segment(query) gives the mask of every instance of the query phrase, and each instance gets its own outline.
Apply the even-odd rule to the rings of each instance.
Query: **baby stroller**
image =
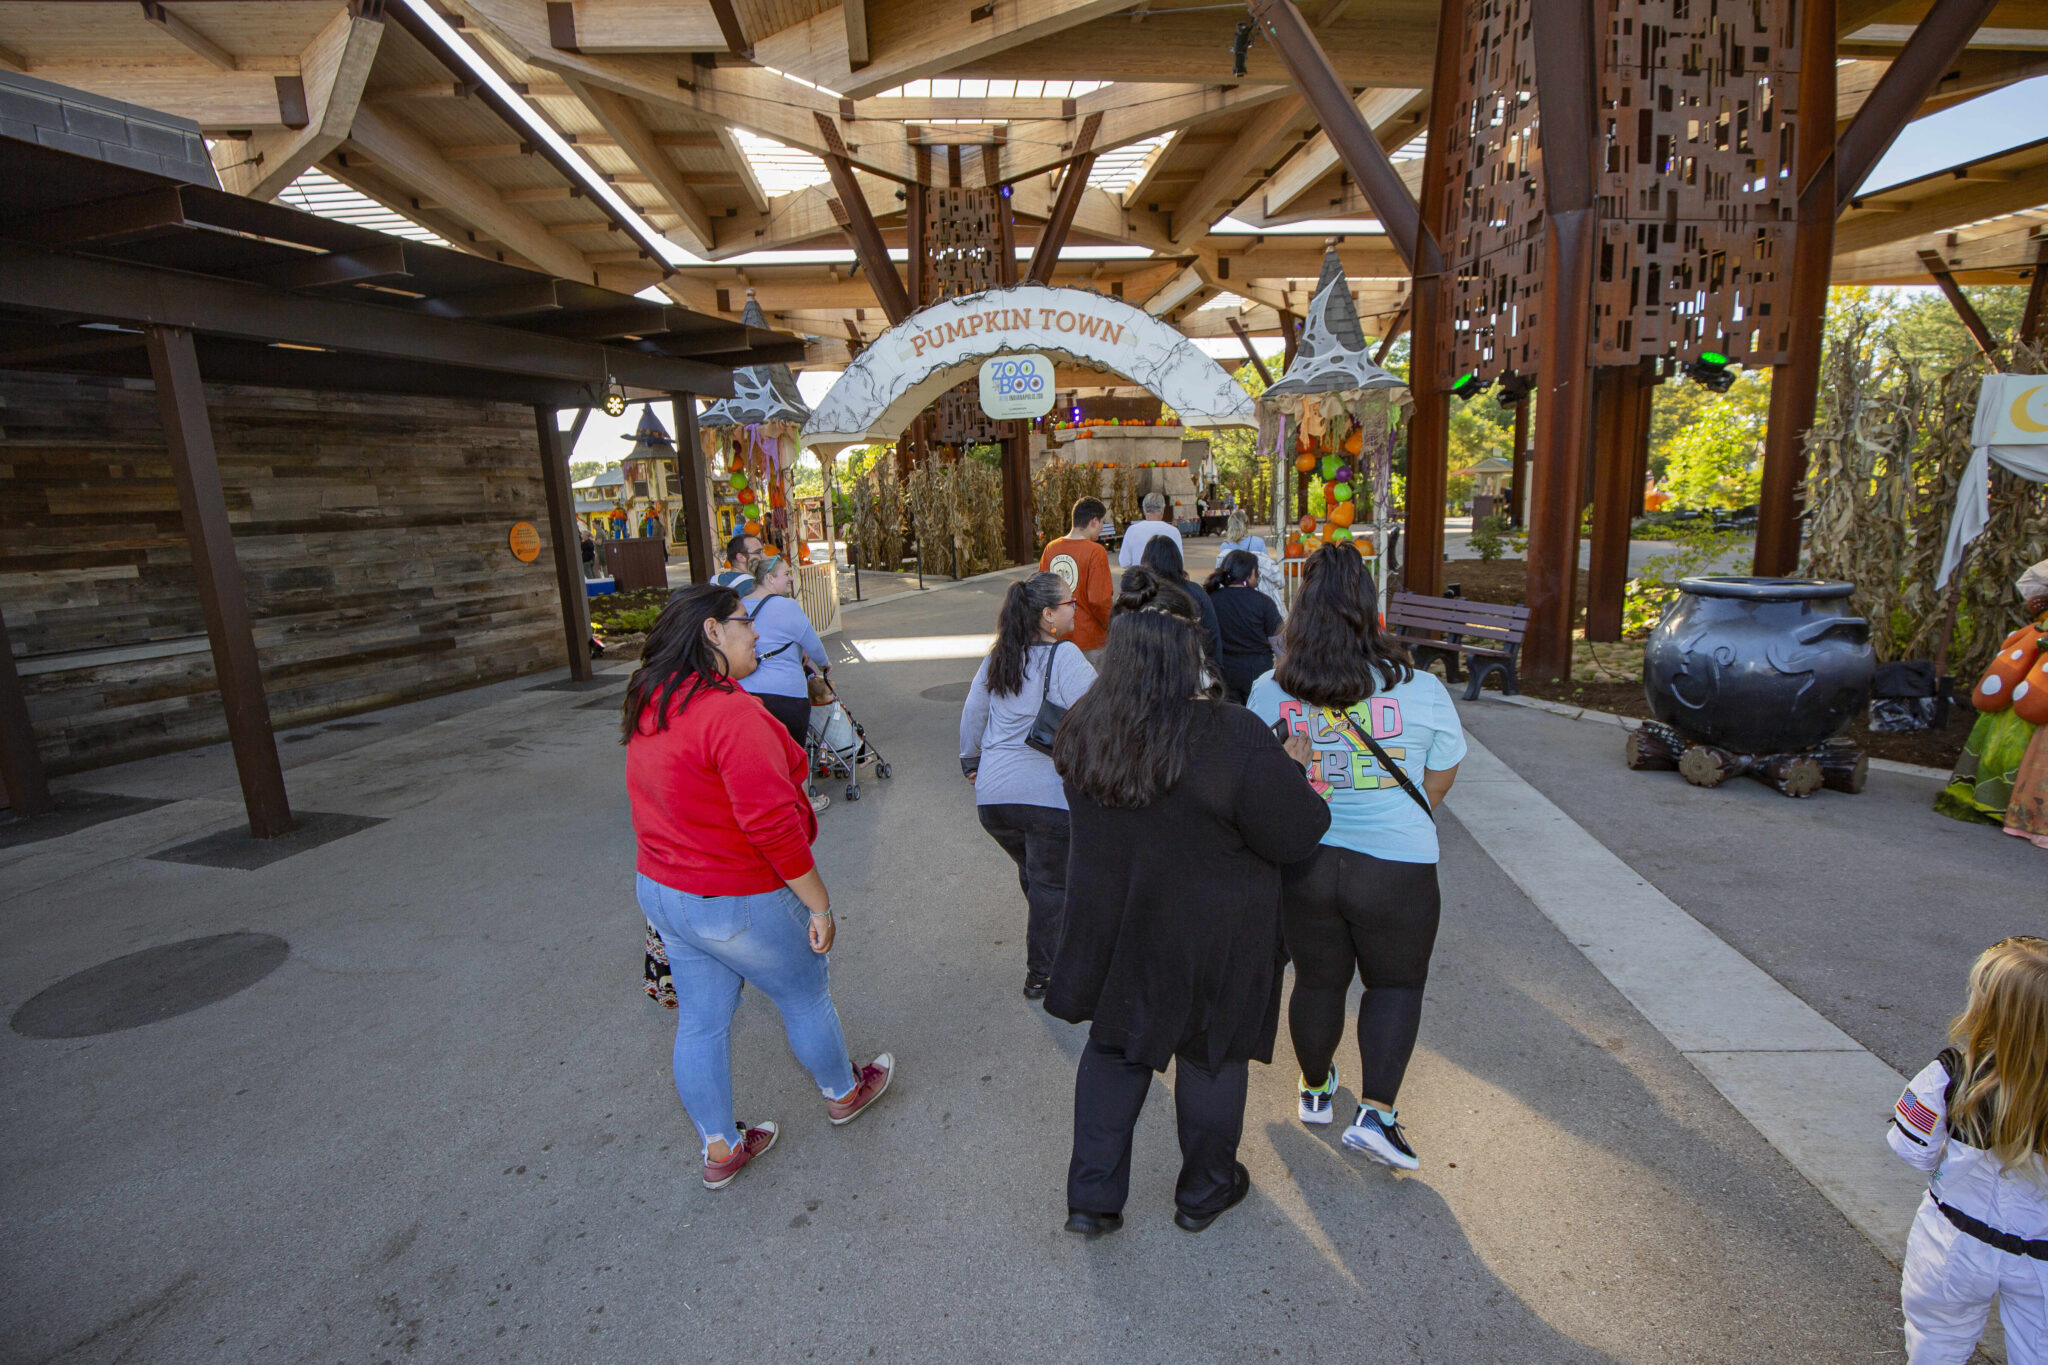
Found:
[[[864,729],[841,702],[827,680],[814,674],[809,680],[811,710],[806,739],[806,748],[813,776],[844,776],[848,782],[843,793],[848,801],[857,801],[862,797],[857,774],[862,763],[872,763],[875,777],[886,781],[892,777],[891,766],[869,740]]]

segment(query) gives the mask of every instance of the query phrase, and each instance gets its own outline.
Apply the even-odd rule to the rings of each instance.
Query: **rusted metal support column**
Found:
[[[1407,253],[1412,275],[1409,315],[1412,331],[1408,374],[1411,398],[1402,586],[1407,591],[1435,597],[1443,592],[1444,521],[1448,478],[1450,398],[1442,369],[1453,348],[1442,255],[1436,243],[1448,226],[1448,136],[1431,136],[1425,149],[1420,205],[1410,230],[1412,245]],[[1440,7],[1429,119],[1433,129],[1448,129],[1455,120],[1466,41],[1463,3],[1445,0]],[[1379,143],[1354,110],[1354,121],[1366,144],[1379,153]]]
[[[679,479],[683,487],[683,513],[692,583],[707,583],[716,575],[719,556],[716,543],[708,475],[698,423],[695,396],[684,393],[671,394]]]
[[[555,409],[537,404],[534,410],[553,555],[569,667],[572,679],[587,680],[594,676],[589,645],[588,593],[580,567],[580,544],[574,512],[574,497],[568,470],[568,450],[564,446]]]
[[[1788,111],[1795,121],[1794,180],[1798,188],[1789,305],[1788,359],[1773,370],[1753,567],[1758,576],[1787,576],[1797,572],[1800,543],[1800,511],[1806,464],[1804,442],[1816,411],[1833,240],[1839,206],[1834,117],[1836,98],[1836,0],[1805,0],[1800,25],[1801,76],[1797,86],[1798,108]]]
[[[1646,509],[1649,457],[1649,441],[1654,412],[1655,392],[1661,381],[1658,363],[1653,357],[1639,360],[1638,377],[1639,394],[1635,409],[1637,422],[1633,442],[1634,453],[1630,507],[1631,518],[1643,515]]]
[[[1383,364],[1392,347],[1403,331],[1407,328],[1410,316],[1411,305],[1404,303],[1391,322],[1373,354],[1372,363],[1377,366]]]
[[[1534,37],[1537,45],[1537,95],[1542,111],[1547,226],[1542,257],[1545,305],[1540,317],[1536,353],[1542,358],[1541,399],[1536,416],[1527,567],[1527,604],[1531,612],[1522,656],[1524,671],[1538,680],[1564,680],[1570,673],[1581,496],[1591,416],[1591,298],[1598,237],[1593,175],[1596,32],[1592,0],[1533,0]]]
[[[1074,159],[1067,164],[1053,205],[1029,264],[1026,279],[1039,284],[1050,284],[1061,253],[1074,221],[1096,157],[1090,149],[1102,121],[1102,113],[1096,112],[1083,121],[1074,148]]]
[[[1533,398],[1533,392],[1524,396],[1515,406],[1514,412],[1511,483],[1509,497],[1509,517],[1511,526],[1518,529],[1525,525],[1526,517],[1523,509],[1528,491],[1528,414]]]
[[[1636,465],[1640,407],[1646,397],[1637,365],[1600,367],[1594,371],[1594,477],[1593,522],[1586,608],[1586,638],[1597,641],[1619,641],[1621,633],[1633,504],[1632,487]]]
[[[914,310],[901,278],[896,272],[874,217],[862,193],[834,121],[820,111],[814,117],[828,151],[823,160],[844,217],[843,225],[853,240],[859,262],[892,325],[901,322]]]
[[[52,803],[15,663],[4,618],[0,618],[0,783],[4,783],[7,805],[17,817],[27,818],[50,810]]]
[[[921,183],[906,187],[907,296],[912,312],[925,306],[929,289],[929,258],[924,248],[928,234],[928,188]]]
[[[1298,351],[1299,337],[1299,321],[1290,311],[1282,310],[1279,314],[1283,344],[1283,375],[1293,364]]]
[[[1836,148],[1836,211],[1838,215],[1944,77],[1952,71],[1975,32],[1987,19],[1998,0],[1936,0],[1840,135]],[[1813,60],[1802,45],[1802,81],[1810,79]],[[1829,32],[1828,61],[1834,62],[1833,30]],[[1833,100],[1835,81],[1828,77],[1828,97]],[[1802,31],[1803,45],[1812,31]]]
[[[1921,263],[1949,302],[1982,354],[1997,367],[1998,344],[1980,315],[1954,279],[1946,261],[1936,251],[1923,250],[1918,253]]]
[[[2036,261],[2032,273],[2029,289],[2017,335],[2021,343],[2031,346],[2037,344],[2044,312],[2044,305],[2048,305],[2048,236],[2037,239]]]
[[[1029,425],[1012,419],[1004,424],[1006,430],[1002,440],[1001,466],[1006,550],[1012,563],[1034,562],[1037,557],[1029,456]]]
[[[293,823],[267,704],[243,581],[236,556],[192,333],[183,327],[152,325],[147,328],[146,343],[203,614],[207,627],[225,720],[253,837],[266,840],[290,832]]]
[[[1240,319],[1233,315],[1225,320],[1240,341],[1247,355],[1248,359],[1264,386],[1269,387],[1274,382],[1265,364],[1255,349],[1252,339]]]

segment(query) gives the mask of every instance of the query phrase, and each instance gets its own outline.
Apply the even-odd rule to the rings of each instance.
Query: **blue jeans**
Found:
[[[678,1004],[678,1025],[672,1060],[677,1093],[704,1142],[734,1140],[730,1031],[744,983],[751,982],[776,1003],[791,1049],[828,1098],[844,1097],[856,1084],[841,1025],[830,995],[827,957],[810,950],[807,908],[788,887],[750,896],[705,897],[669,888],[641,874],[636,877],[640,907],[666,948]]]

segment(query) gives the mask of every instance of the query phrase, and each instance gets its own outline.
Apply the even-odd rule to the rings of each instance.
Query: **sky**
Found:
[[[2048,135],[2048,75],[2021,82],[1914,121],[1905,130],[1859,189],[1866,194],[1998,150],[2033,142]]]

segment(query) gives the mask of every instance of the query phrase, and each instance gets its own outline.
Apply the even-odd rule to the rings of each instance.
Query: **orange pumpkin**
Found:
[[[1297,436],[1296,448],[1298,453],[1308,453],[1314,450],[1314,443],[1304,435]]]
[[[1355,506],[1350,500],[1339,504],[1331,509],[1330,520],[1337,526],[1349,528],[1355,520]]]
[[[1354,427],[1345,438],[1342,447],[1345,454],[1355,456],[1360,454],[1362,449],[1362,432],[1360,428]]]
[[[1297,457],[1295,464],[1298,473],[1306,474],[1312,472],[1316,464],[1316,458],[1309,454],[1302,454]]]
[[[808,542],[800,540],[797,544],[796,551],[796,559],[799,564],[809,564],[811,557]]]
[[[2048,724],[2048,651],[2041,651],[2031,669],[2012,691],[2011,708],[2018,718],[2034,725]]]
[[[1305,513],[1299,519],[1300,533],[1305,536],[1314,534],[1316,527],[1316,521],[1313,515]]]
[[[2014,691],[2033,669],[2039,651],[2026,641],[2001,648],[1972,694],[1973,705],[1981,712],[1991,713],[2004,711],[2012,704]]]
[[[748,520],[743,525],[743,529],[746,534],[759,536],[761,529],[761,525],[758,521],[752,520]]]
[[[771,487],[770,498],[770,507],[775,508],[781,508],[786,506],[786,496],[780,484]]]
[[[1285,558],[1302,558],[1305,552],[1301,540],[1297,537],[1290,537],[1286,545]]]

